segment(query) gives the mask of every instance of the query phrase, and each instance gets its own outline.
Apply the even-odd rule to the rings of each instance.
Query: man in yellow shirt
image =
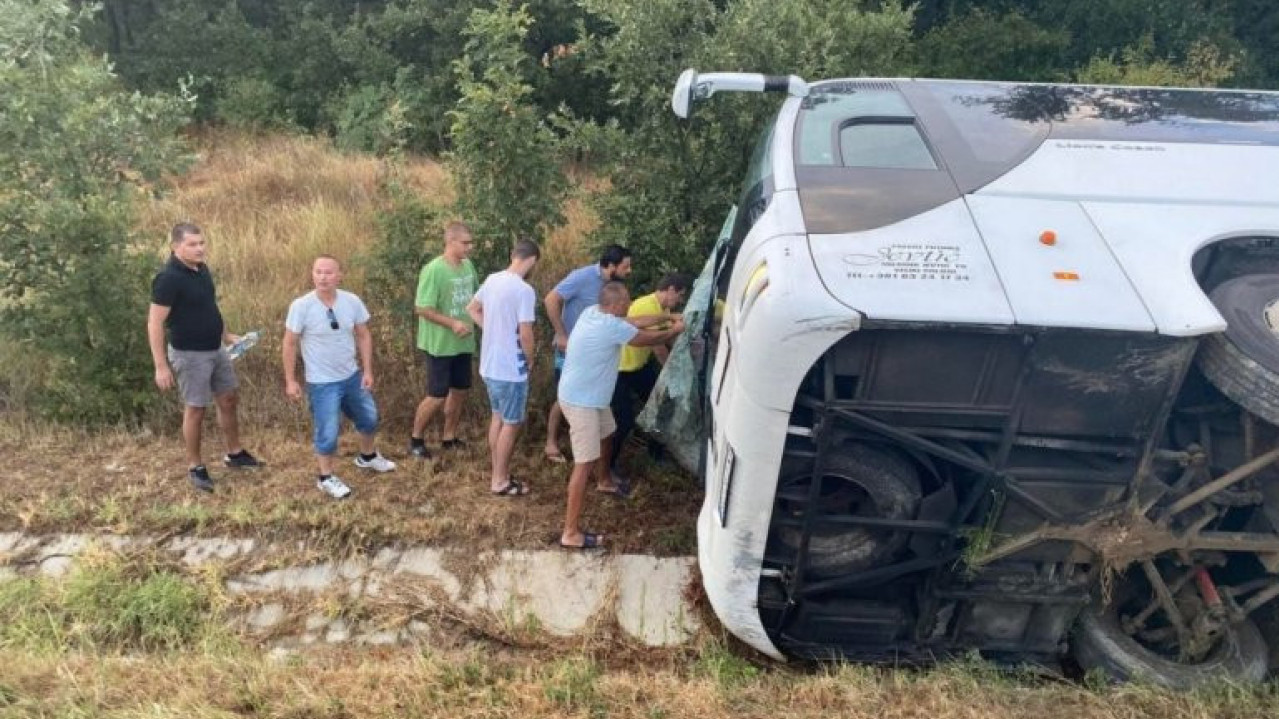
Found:
[[[661,367],[666,361],[669,349],[667,345],[658,345],[651,347],[628,346],[622,348],[618,378],[612,398],[611,407],[617,428],[613,436],[613,450],[610,460],[610,470],[619,488],[629,488],[629,484],[615,473],[616,463],[626,439],[635,426],[636,415],[646,402],[652,391]],[[671,312],[685,302],[690,284],[689,277],[679,273],[671,273],[660,279],[655,292],[636,299],[627,312],[628,319],[656,316],[678,318]],[[657,330],[665,329],[667,324],[653,326]]]

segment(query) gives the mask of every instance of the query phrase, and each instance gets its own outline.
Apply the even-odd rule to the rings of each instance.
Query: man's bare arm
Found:
[[[672,321],[671,315],[661,314],[655,315],[645,315],[629,316],[625,318],[626,321],[641,330],[647,329]]]
[[[366,323],[357,323],[354,327],[354,334],[364,376],[364,384],[367,388],[371,388],[374,374],[373,363],[372,336]]]
[[[635,337],[630,340],[629,345],[639,347],[651,347],[664,344],[680,334],[684,328],[682,321],[676,321],[670,329],[658,331],[656,330],[640,330]]]
[[[546,309],[546,313],[556,334],[561,335],[567,335],[563,322],[563,317],[564,299],[556,290],[552,289],[544,297],[544,305]]]
[[[535,335],[532,322],[521,322],[518,329],[521,347],[524,351],[527,364],[531,368],[534,362],[536,354]]]
[[[473,298],[467,306],[466,310],[468,314],[472,319],[476,326],[483,329],[483,309],[482,305],[477,299]]]
[[[286,328],[283,337],[281,353],[285,384],[286,395],[298,400],[302,395],[301,388],[296,378],[296,369],[298,349],[298,335]]]
[[[155,383],[160,390],[169,390],[173,385],[173,377],[168,361],[165,346],[165,333],[164,324],[171,311],[170,307],[151,303],[148,310],[147,327],[148,343],[152,357],[155,370]]]

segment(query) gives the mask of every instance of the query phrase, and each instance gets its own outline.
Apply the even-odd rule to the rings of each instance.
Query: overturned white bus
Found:
[[[717,91],[777,90],[790,94],[759,140],[733,220],[715,251],[714,289],[701,309],[709,348],[701,389],[709,424],[704,461],[705,501],[699,520],[699,562],[709,600],[727,629],[767,655],[919,662],[973,649],[995,658],[1048,661],[1072,655],[1083,668],[1181,686],[1208,678],[1261,679],[1279,642],[1273,622],[1279,595],[1279,185],[1279,93],[889,79],[804,80],[689,70],[678,80],[672,104],[681,116]]]

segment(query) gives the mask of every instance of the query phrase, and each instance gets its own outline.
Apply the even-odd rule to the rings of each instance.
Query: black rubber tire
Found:
[[[1279,425],[1279,337],[1267,324],[1264,314],[1268,305],[1279,299],[1279,274],[1258,274],[1238,277],[1224,282],[1210,293],[1210,299],[1229,324],[1225,332],[1209,336],[1203,340],[1197,360],[1205,377],[1227,397],[1245,409],[1273,424]]]
[[[1250,616],[1255,620],[1263,641],[1269,648],[1270,653],[1269,662],[1272,675],[1279,675],[1279,599],[1274,599],[1261,607]]]
[[[1099,670],[1114,681],[1139,681],[1179,690],[1189,689],[1205,683],[1226,680],[1242,683],[1257,683],[1265,680],[1269,662],[1269,650],[1256,624],[1247,618],[1229,627],[1216,648],[1203,661],[1193,664],[1183,664],[1166,658],[1144,647],[1122,630],[1117,610],[1118,602],[1113,602],[1110,607],[1102,608],[1094,604],[1082,610],[1073,633],[1071,647],[1074,658],[1084,670]]]
[[[873,505],[873,516],[896,519],[914,519],[922,493],[916,468],[907,459],[892,451],[865,444],[848,443],[835,446],[826,461],[825,476],[843,479],[862,491]],[[808,550],[808,574],[817,577],[839,576],[868,569],[887,561],[904,547],[909,539],[909,532],[849,527],[827,528],[811,537]],[[811,463],[798,463],[784,470],[779,486],[797,483],[807,485],[805,478],[811,477]],[[791,527],[779,527],[774,535],[785,551],[797,552],[801,537],[801,530]]]

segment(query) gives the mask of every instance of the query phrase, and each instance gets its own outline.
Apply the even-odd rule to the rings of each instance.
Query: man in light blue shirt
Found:
[[[632,272],[632,252],[626,248],[618,245],[609,245],[602,250],[599,263],[584,266],[572,271],[544,297],[546,312],[555,332],[553,345],[554,355],[554,382],[558,386],[568,340],[581,313],[588,307],[597,303],[600,291],[606,281],[627,279]],[[561,412],[559,402],[552,402],[547,423],[547,435],[544,452],[548,460],[559,463],[565,462],[558,445],[558,437]]]
[[[563,373],[558,386],[559,402],[569,425],[574,464],[569,483],[566,516],[560,543],[563,548],[588,549],[602,546],[602,534],[582,531],[579,525],[587,479],[594,471],[597,491],[624,496],[624,492],[610,477],[608,467],[612,446],[611,437],[616,428],[610,405],[617,377],[621,351],[624,346],[652,346],[668,342],[683,330],[682,321],[676,320],[669,329],[661,331],[643,329],[667,320],[660,316],[625,318],[631,301],[626,288],[620,281],[608,281],[599,292],[599,304],[583,310],[568,341]]]
[[[360,453],[355,460],[356,467],[389,473],[396,466],[375,450],[374,438],[378,423],[378,411],[370,391],[374,385],[371,335],[367,326],[370,313],[357,295],[338,289],[342,276],[340,263],[329,255],[320,255],[312,265],[312,279],[315,290],[291,302],[285,324],[282,353],[286,395],[295,400],[302,398],[302,388],[295,377],[299,342],[305,370],[306,390],[314,426],[313,441],[319,467],[318,488],[338,500],[349,496],[351,489],[333,473],[333,457],[336,452],[341,414],[347,414],[360,434]]]

